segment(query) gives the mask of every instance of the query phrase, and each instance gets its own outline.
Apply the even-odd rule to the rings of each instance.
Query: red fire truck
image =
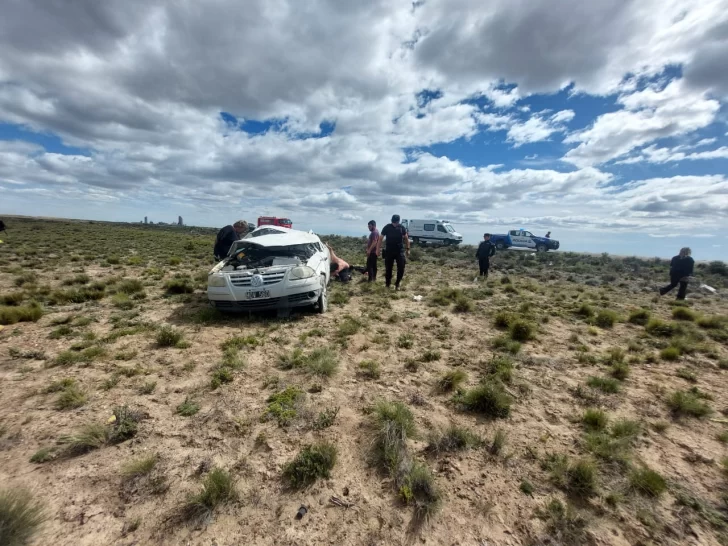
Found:
[[[287,228],[292,230],[292,224],[291,220],[287,218],[269,217],[259,217],[257,221],[257,226],[259,227],[265,225],[274,225]]]

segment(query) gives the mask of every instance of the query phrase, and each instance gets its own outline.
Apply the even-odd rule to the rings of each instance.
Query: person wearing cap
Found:
[[[247,232],[249,227],[247,222],[244,220],[240,220],[231,225],[225,226],[218,232],[214,248],[214,255],[216,260],[219,261],[225,258],[234,242],[242,238]]]
[[[551,232],[550,231],[546,233],[545,238],[549,238],[549,240],[551,236]]]
[[[489,260],[491,256],[495,255],[496,249],[492,242],[490,240],[490,233],[484,233],[484,239],[480,244],[476,253],[476,257],[479,261],[480,275],[487,278],[489,267]]]
[[[406,258],[409,254],[410,244],[407,229],[400,224],[400,216],[396,214],[392,216],[391,223],[386,225],[382,230],[377,245],[377,255],[380,255],[383,242],[386,241],[385,251],[382,253],[385,263],[385,281],[386,287],[390,287],[393,273],[393,268],[395,261],[397,264],[397,275],[395,285],[395,289],[399,290],[402,279],[404,275]]]
[[[368,282],[372,282],[376,281],[377,271],[377,262],[378,258],[377,251],[378,243],[380,235],[376,227],[376,223],[373,219],[368,222],[368,228],[370,232],[368,239],[366,251],[367,260],[366,261],[366,269],[368,276]]]

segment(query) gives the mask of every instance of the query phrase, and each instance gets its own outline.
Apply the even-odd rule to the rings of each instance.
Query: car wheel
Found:
[[[496,243],[496,249],[500,250],[504,250],[505,249],[505,245],[501,242],[497,242],[499,243]]]
[[[540,245],[537,245],[536,250],[538,252],[546,252],[547,250],[547,249],[546,245],[542,244],[538,244]]]
[[[317,310],[320,315],[326,313],[328,305],[328,301],[327,288],[325,278],[322,274],[321,281],[321,293],[317,301]]]

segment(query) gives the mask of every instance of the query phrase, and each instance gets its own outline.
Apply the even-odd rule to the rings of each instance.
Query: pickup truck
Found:
[[[554,250],[558,249],[560,245],[558,241],[550,238],[534,236],[531,232],[519,229],[509,231],[507,234],[497,234],[491,235],[491,242],[495,245],[497,249],[501,250],[513,247],[518,248],[527,248],[534,249],[539,252],[545,252],[549,250]]]

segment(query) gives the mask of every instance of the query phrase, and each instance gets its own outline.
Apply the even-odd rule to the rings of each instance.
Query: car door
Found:
[[[513,246],[516,247],[522,248],[527,246],[528,242],[522,235],[522,232],[519,230],[511,230],[509,233]]]
[[[522,235],[524,239],[526,242],[525,246],[528,248],[535,248],[537,245],[535,238],[531,232],[527,231],[522,231]]]
[[[448,233],[444,226],[441,224],[437,224],[436,236],[439,242],[444,242],[448,237]]]

